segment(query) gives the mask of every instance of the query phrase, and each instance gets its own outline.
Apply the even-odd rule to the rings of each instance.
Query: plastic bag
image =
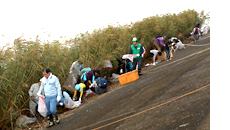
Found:
[[[82,104],[81,103],[80,101],[73,101],[68,93],[64,91],[63,94],[63,95],[65,99],[64,103],[66,108],[72,109],[76,107],[78,107]]]
[[[113,67],[112,64],[110,60],[106,60],[104,61],[105,63],[104,67],[107,68],[113,69],[111,68]]]
[[[64,84],[62,87],[65,88],[65,89],[70,91],[71,92],[75,92],[75,85],[77,82],[77,81],[76,77],[73,77],[72,74],[69,74],[69,75]]]
[[[72,109],[76,107],[78,107],[82,104],[81,103],[80,101],[74,101],[69,97],[66,102],[66,99],[64,102],[66,108]]]
[[[137,57],[137,55],[131,54],[126,54],[122,56],[122,59],[128,59],[132,62],[133,62],[133,58]]]
[[[21,115],[17,118],[16,123],[16,125],[21,128],[26,127],[27,127],[32,123],[33,123],[38,119],[36,117],[30,118],[32,117],[28,117],[25,115]]]
[[[112,77],[115,78],[116,78],[121,75],[113,73],[112,72]]]
[[[41,115],[44,117],[46,117],[47,113],[47,109],[45,103],[45,97],[43,96],[39,96],[38,109],[38,111],[40,114]]]

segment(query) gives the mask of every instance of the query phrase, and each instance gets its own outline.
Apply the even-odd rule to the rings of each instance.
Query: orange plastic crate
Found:
[[[123,85],[134,81],[138,79],[139,79],[138,70],[133,70],[133,71],[123,74],[117,77],[119,81],[120,84]]]

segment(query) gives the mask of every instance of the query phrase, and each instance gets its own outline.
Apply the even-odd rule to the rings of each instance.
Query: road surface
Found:
[[[185,50],[177,51],[174,55],[173,60],[167,62],[165,61],[154,66],[147,67],[142,70],[143,74],[137,81],[121,86],[121,88],[106,94],[97,99],[82,106],[71,115],[66,118],[61,119],[61,123],[48,129],[59,130],[87,130],[91,129],[110,130],[183,130],[199,130],[210,129],[210,37],[206,37],[195,43],[188,45]]]

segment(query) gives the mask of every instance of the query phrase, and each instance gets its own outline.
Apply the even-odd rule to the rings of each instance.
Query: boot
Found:
[[[142,75],[141,71],[138,70],[138,75],[141,76]]]
[[[57,124],[61,123],[60,122],[60,118],[59,120],[58,114],[55,114],[55,119]]]
[[[53,127],[51,126],[55,125],[53,119],[53,115],[51,114],[47,116],[48,121],[49,119],[49,125],[45,128]]]

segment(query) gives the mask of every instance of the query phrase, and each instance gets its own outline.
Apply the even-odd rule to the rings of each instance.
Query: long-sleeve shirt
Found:
[[[45,96],[51,96],[56,95],[61,96],[61,86],[58,78],[54,75],[53,76],[51,72],[50,75],[48,78],[48,79],[45,77],[42,78],[42,81],[39,91],[40,94],[43,90],[43,88],[45,92]]]
[[[198,30],[197,34],[200,35],[201,35],[201,31],[200,28],[197,28]],[[191,34],[194,35],[195,35],[194,32],[195,34],[196,28],[194,28]]]
[[[37,101],[39,100],[39,96],[37,94],[39,90],[40,87],[38,83],[34,83],[31,87],[28,92],[30,97],[33,96],[34,96],[34,100]],[[42,95],[44,95],[44,91],[42,91]]]
[[[74,93],[74,99],[76,97],[77,91],[79,91],[80,92],[80,97],[79,98],[82,98],[83,95],[84,88],[86,88],[86,85],[83,83],[78,84],[75,86],[75,89],[76,89],[77,86],[77,90],[75,90],[75,93]],[[78,90],[78,89],[80,89]],[[80,87],[79,86],[80,86]],[[78,87],[79,87],[79,88]]]
[[[159,45],[160,43],[162,46],[166,46],[165,45],[163,42],[163,37],[159,37],[155,39],[154,42],[155,42]]]

